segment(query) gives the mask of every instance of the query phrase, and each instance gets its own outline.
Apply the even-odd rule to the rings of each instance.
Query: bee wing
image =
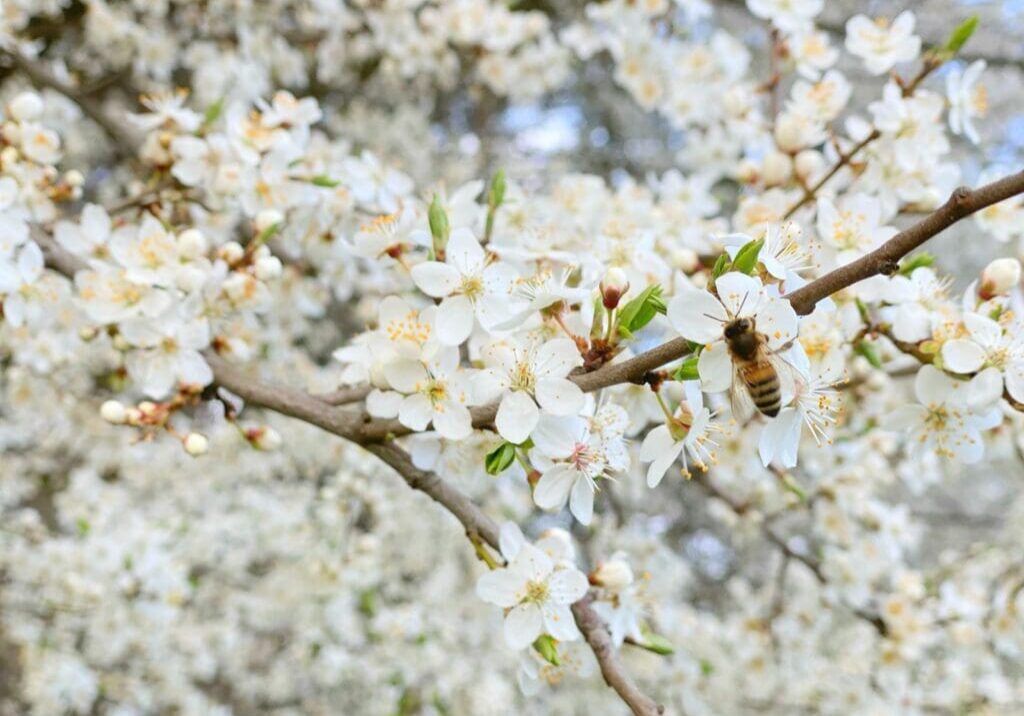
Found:
[[[731,408],[732,416],[738,425],[743,425],[750,420],[756,411],[756,408],[745,383],[740,374],[739,367],[734,360],[732,367],[732,383],[730,393]]]
[[[807,379],[802,370],[793,363],[786,350],[787,345],[768,354],[768,359],[778,374],[780,383],[781,404],[785,406],[789,404],[795,395],[798,384],[805,384]]]

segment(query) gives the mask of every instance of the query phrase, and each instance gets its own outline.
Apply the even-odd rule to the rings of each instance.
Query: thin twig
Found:
[[[16,50],[9,48],[0,48],[0,56],[6,57],[18,71],[25,75],[33,85],[43,88],[49,88],[63,95],[78,105],[84,114],[101,127],[111,140],[115,152],[126,157],[134,154],[139,145],[140,140],[128,127],[126,123],[117,121],[107,113],[98,99],[58,78],[38,61],[26,57]]]

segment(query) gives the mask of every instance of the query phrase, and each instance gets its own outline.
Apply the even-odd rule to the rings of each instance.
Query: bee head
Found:
[[[754,324],[752,319],[746,318],[738,318],[727,323],[724,329],[724,334],[727,339],[734,339],[743,334],[752,331]]]

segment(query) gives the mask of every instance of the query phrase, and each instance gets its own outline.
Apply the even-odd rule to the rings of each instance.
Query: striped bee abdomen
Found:
[[[781,409],[781,386],[777,371],[769,361],[763,360],[749,363],[740,369],[741,378],[746,386],[754,404],[761,413],[769,417],[775,417]]]

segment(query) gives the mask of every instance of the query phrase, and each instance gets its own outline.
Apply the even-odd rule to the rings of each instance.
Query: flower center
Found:
[[[474,301],[481,296],[484,292],[483,282],[481,276],[465,276],[462,280],[457,292]]]
[[[543,603],[548,599],[549,589],[547,583],[540,581],[529,581],[526,586],[526,595],[523,600],[525,602],[539,604]]]
[[[532,393],[535,387],[536,377],[529,362],[527,361],[518,362],[510,377],[510,388],[513,390],[520,390]]]

